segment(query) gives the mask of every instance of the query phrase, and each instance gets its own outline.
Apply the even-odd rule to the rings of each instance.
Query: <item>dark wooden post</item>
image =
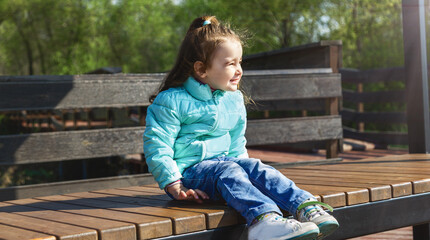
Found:
[[[402,0],[403,27],[404,48],[405,68],[406,85],[407,97],[407,112],[409,151],[411,153],[430,153],[430,129],[429,110],[428,87],[428,81],[427,66],[425,18],[424,0]]]
[[[426,45],[425,12],[424,0],[402,0],[403,33],[404,45],[405,70],[407,99],[407,113],[408,131],[409,153],[429,153],[430,147],[430,130],[429,109],[428,86],[427,60]],[[414,239],[426,240],[430,240],[430,233],[429,229],[430,223],[425,223],[413,227],[413,235]]]

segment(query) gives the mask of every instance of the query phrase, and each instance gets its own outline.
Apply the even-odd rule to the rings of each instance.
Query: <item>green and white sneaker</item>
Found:
[[[319,229],[314,223],[310,222],[301,223],[294,219],[288,219],[281,216],[277,214],[273,214],[254,224],[249,227],[248,232],[248,240],[285,240],[289,239],[300,240],[312,240],[316,238],[319,233]]]
[[[320,233],[316,239],[322,239],[331,234],[339,227],[339,223],[333,216],[329,214],[321,208],[321,206],[326,208],[332,212],[333,208],[327,204],[318,201],[308,200],[299,206],[297,213],[297,217],[300,222],[313,222],[318,226]]]

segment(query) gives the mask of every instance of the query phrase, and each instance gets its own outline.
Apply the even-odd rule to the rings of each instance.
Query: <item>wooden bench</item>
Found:
[[[172,239],[246,239],[247,235],[243,218],[232,209],[222,204],[210,203],[200,204],[172,201],[154,184],[142,186],[111,189],[32,198],[0,202],[0,228],[1,237],[7,239],[28,239],[32,238],[49,239],[103,239],[147,239],[151,238]],[[427,172],[430,167],[430,154],[410,154],[367,159],[320,166],[300,166],[279,169],[298,184],[302,188],[312,192],[317,198],[335,207],[334,215],[340,221],[340,228],[328,239],[344,239],[361,235],[417,224],[421,224],[430,221],[430,179]],[[428,239],[428,224],[415,228],[423,230],[422,235],[415,235],[415,239]]]
[[[342,137],[341,120],[336,102],[341,95],[339,74],[331,73],[331,69],[309,69],[301,70],[249,71],[244,78],[245,89],[263,110],[279,110],[290,109],[302,101],[315,100],[325,111],[324,115],[308,117],[296,117],[269,119],[255,119],[249,121],[246,135],[250,146],[281,143],[311,141],[327,142],[327,156],[334,159],[337,155],[339,143]],[[45,76],[0,76],[0,111],[7,112],[45,109],[43,110],[81,109],[111,107],[124,107],[139,106],[143,113],[149,104],[148,98],[159,86],[164,74],[120,74],[116,75]],[[7,135],[0,135],[0,165],[19,165],[33,163],[54,162],[129,154],[143,154],[142,136],[145,126],[131,127],[64,131]],[[0,200],[16,199],[37,196],[102,189],[113,187],[124,187],[144,184],[148,182],[147,174],[83,180],[26,186],[17,186],[0,189]]]

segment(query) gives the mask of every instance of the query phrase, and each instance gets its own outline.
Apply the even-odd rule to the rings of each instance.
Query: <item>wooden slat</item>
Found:
[[[292,111],[301,110],[316,111],[320,111],[324,112],[326,108],[325,99],[321,98],[322,99],[310,99],[288,100],[284,100],[262,101],[255,101],[256,104],[254,106],[253,104],[247,105],[248,110],[256,110],[263,111],[261,110],[280,111]]]
[[[39,76],[27,78],[23,76],[17,77],[6,76],[0,77],[0,111],[36,110],[41,109],[64,109],[110,107],[149,106],[149,97],[157,91],[165,74],[119,74],[117,75],[92,75],[70,76]],[[257,71],[243,76],[243,86],[255,100],[301,99],[306,98],[340,97],[341,93],[340,75],[331,73],[289,73],[267,74]]]
[[[250,55],[244,56],[243,61],[243,69],[265,69],[306,68],[331,67],[331,61],[326,59],[331,47],[337,47],[339,48],[338,52],[341,53],[342,41],[338,40],[333,41],[323,41],[297,46],[266,52],[258,53]],[[338,55],[338,68],[341,67],[341,55]],[[336,57],[332,55],[328,55],[331,57]]]
[[[353,129],[345,127],[343,129],[343,134],[344,138],[351,138],[359,140],[368,141],[377,144],[391,144],[404,145],[408,145],[408,137],[407,133],[393,132],[358,132]]]
[[[113,195],[137,198],[140,200],[137,202],[133,201],[134,203],[138,203],[144,205],[186,211],[196,212],[205,214],[206,220],[207,229],[211,229],[219,227],[228,226],[233,225],[239,223],[239,216],[236,211],[232,209],[225,206],[220,205],[216,206],[206,204],[204,205],[197,205],[193,203],[185,202],[172,201],[163,191],[152,188],[147,188],[146,191],[142,188],[143,191],[135,191],[128,189],[109,189],[105,190],[93,191],[96,193]]]
[[[342,137],[341,120],[338,116],[325,116],[323,117],[310,117],[298,118],[276,119],[253,120],[248,122],[246,136],[249,146],[255,145],[268,144],[288,143],[305,141],[318,140],[341,139]]]
[[[289,169],[286,174],[288,176],[292,178],[295,176],[306,177],[311,179],[318,178],[329,179],[333,181],[342,182],[356,182],[369,184],[369,189],[372,184],[391,186],[390,195],[394,197],[409,195],[413,193],[420,193],[430,191],[430,185],[429,183],[430,179],[425,179],[417,181],[415,179],[426,178],[426,176],[415,175],[411,176],[411,175],[387,173],[375,173],[373,174],[360,172],[346,171],[335,171],[337,172],[323,170],[293,169]],[[374,198],[371,191],[371,200],[375,202]]]
[[[51,236],[41,233],[24,229],[9,226],[0,224],[0,239],[5,240],[56,240],[55,236]]]
[[[0,164],[18,164],[57,161],[98,157],[102,157],[134,153],[143,153],[143,137],[144,127],[131,127],[127,128],[105,129],[44,133],[0,136]]]
[[[111,156],[134,153],[143,153],[143,141],[142,136],[144,131],[144,127],[130,127],[128,128],[105,129],[73,131],[0,136],[0,165],[34,163],[41,162],[58,161]],[[325,116],[321,117],[293,118],[282,119],[249,120],[246,136],[248,140],[248,145],[295,142],[315,140],[315,141],[342,138],[341,120],[339,116]]]
[[[169,217],[173,223],[173,233],[178,234],[202,230],[206,229],[205,217],[204,214],[170,209],[165,209],[157,207],[140,205],[128,203],[131,200],[118,196],[106,196],[104,197],[99,194],[85,192],[83,193],[79,193],[67,194],[67,196],[76,197],[77,199],[73,201],[77,204],[91,207],[102,208],[119,211],[151,215],[161,217]],[[42,200],[49,200],[49,197],[41,197]]]
[[[307,176],[303,177],[299,176],[294,176],[288,175],[296,184],[304,184],[322,186],[329,186],[350,187],[367,189],[369,193],[369,201],[376,201],[383,200],[391,198],[391,187],[386,184],[370,183],[355,181],[337,181],[337,179],[333,179],[321,177],[315,177]]]
[[[344,89],[342,92],[343,97],[344,101],[355,103],[404,103],[406,99],[406,92],[403,90],[378,91],[372,92],[364,92],[360,93],[349,90]]]
[[[104,219],[119,221],[126,223],[130,223],[136,226],[138,239],[148,239],[168,236],[172,234],[172,224],[171,219],[147,215],[138,214],[111,210],[84,206],[76,204],[74,197],[62,196],[57,195],[57,196],[47,198],[51,200],[55,199],[55,201],[50,201],[35,199],[25,199],[17,201],[13,201],[14,204],[18,204],[35,208],[70,213]]]
[[[115,188],[149,184],[154,183],[155,181],[152,175],[148,173],[140,174],[108,177],[93,179],[77,180],[49,183],[25,185],[2,188],[0,188],[0,201],[45,196],[59,194],[97,190],[109,188]]]
[[[353,110],[343,108],[341,112],[342,119],[345,120],[360,122],[369,123],[387,123],[406,124],[406,113],[402,112],[357,112]]]
[[[383,82],[398,81],[403,82],[405,81],[404,68],[402,67],[395,67],[391,68],[375,69],[362,71],[355,69],[340,69],[340,73],[342,74],[342,82],[349,83],[355,83],[353,84],[362,83],[370,83]]]
[[[42,80],[15,82],[0,82],[0,110],[13,110],[60,109],[85,108],[108,107],[145,106],[149,105],[149,98],[159,87],[160,81],[133,79],[123,76],[113,80],[108,79],[98,80],[89,79],[85,80],[61,81],[40,81]]]
[[[297,99],[338,97],[342,96],[340,78],[339,74],[331,73],[333,74],[320,74],[298,75],[274,75],[266,77],[258,76],[243,76],[243,88],[253,99],[257,101]]]
[[[50,221],[24,216],[19,215],[5,212],[0,212],[0,224],[6,225],[27,230],[39,232],[50,235],[54,235],[56,238],[61,240],[65,239],[69,240],[97,240],[97,231],[86,228]]]
[[[0,203],[0,207],[2,211],[24,216],[33,217],[37,219],[43,219],[49,221],[53,221],[92,229],[96,230],[98,234],[102,239],[107,240],[111,239],[112,240],[120,239],[129,240],[136,240],[136,230],[133,224],[98,218],[62,212],[60,211],[44,210],[37,208],[25,206],[34,202],[30,200],[17,200],[6,203]],[[20,203],[20,206],[15,204]]]

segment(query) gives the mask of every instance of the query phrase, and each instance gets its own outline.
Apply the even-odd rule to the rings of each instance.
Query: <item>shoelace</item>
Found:
[[[312,220],[312,219],[322,215],[326,213],[325,212],[322,208],[315,206],[318,205],[319,205],[326,208],[331,212],[333,211],[333,208],[329,205],[328,204],[317,201],[308,201],[299,206],[298,210],[296,210],[300,213],[301,210],[304,210],[303,214],[307,219]],[[311,206],[313,207],[308,207]]]
[[[300,223],[297,221],[298,220],[285,218],[281,216],[276,216],[272,218],[274,219],[272,220],[276,221],[280,221],[288,223],[292,225],[294,230],[298,230],[300,227]]]

